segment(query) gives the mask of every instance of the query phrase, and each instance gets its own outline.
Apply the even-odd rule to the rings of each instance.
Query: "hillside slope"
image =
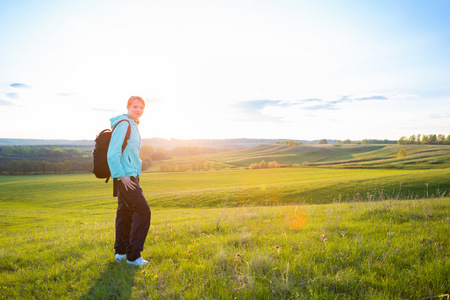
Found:
[[[179,161],[212,161],[235,167],[246,167],[253,163],[258,163],[263,160],[267,162],[274,161],[284,165],[291,164],[302,164],[310,166],[318,166],[354,168],[388,168],[411,169],[446,168],[450,167],[450,145],[444,145],[331,145],[308,145],[290,148],[286,145],[261,145],[249,148],[237,148],[217,153],[197,155],[188,157],[184,156],[174,156],[172,161],[176,163]],[[397,157],[398,153],[400,149],[404,149],[407,153],[401,157]]]

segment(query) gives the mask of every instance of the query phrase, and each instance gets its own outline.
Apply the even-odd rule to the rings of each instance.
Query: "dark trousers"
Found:
[[[117,183],[118,197],[118,207],[116,215],[116,229],[115,244],[114,246],[116,254],[126,254],[128,261],[133,261],[140,257],[140,252],[143,251],[145,240],[150,226],[151,216],[151,212],[137,178],[131,177],[131,178],[138,186],[136,189],[127,191],[120,179]]]

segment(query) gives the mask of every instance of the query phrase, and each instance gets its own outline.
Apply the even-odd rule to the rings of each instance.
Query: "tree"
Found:
[[[275,161],[271,162],[269,162],[268,165],[269,168],[277,168],[278,167],[278,163]]]
[[[289,140],[288,143],[288,147],[291,148],[295,146],[295,142],[293,140]]]
[[[400,149],[397,155],[397,158],[406,156],[406,150],[402,148],[403,149]]]
[[[41,164],[41,170],[42,174],[48,174],[50,170],[51,166],[50,167],[50,162],[46,161],[41,161],[40,166]]]
[[[430,134],[429,137],[429,143],[432,144],[437,144],[437,135],[435,134]]]
[[[398,141],[399,146],[400,145],[404,145],[407,144],[407,140],[406,136],[402,136]]]
[[[322,139],[318,141],[317,144],[328,144],[328,143],[327,139]]]
[[[268,165],[267,164],[263,159],[260,163],[260,167],[263,168],[267,168]]]
[[[416,140],[416,144],[420,144],[421,142],[421,138],[422,134],[418,134]]]

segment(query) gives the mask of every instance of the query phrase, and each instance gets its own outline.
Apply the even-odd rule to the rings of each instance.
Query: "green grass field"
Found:
[[[146,267],[137,268],[113,262],[114,222],[116,205],[111,186],[88,174],[56,176],[0,176],[0,271],[0,298],[5,299],[409,299],[443,299],[450,291],[450,199],[446,197],[449,187],[448,181],[450,169],[399,170],[324,168],[282,168],[257,170],[239,169],[174,173],[152,172],[143,174],[141,182],[152,211],[152,225],[142,255],[151,262]]]

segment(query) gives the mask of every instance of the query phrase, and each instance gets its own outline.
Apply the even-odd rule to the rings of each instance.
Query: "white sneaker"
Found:
[[[141,257],[140,257],[134,261],[131,261],[127,260],[127,264],[138,266],[142,266],[147,264],[149,262],[145,260]]]
[[[115,260],[116,262],[120,262],[121,260],[126,259],[126,254],[115,254]]]

